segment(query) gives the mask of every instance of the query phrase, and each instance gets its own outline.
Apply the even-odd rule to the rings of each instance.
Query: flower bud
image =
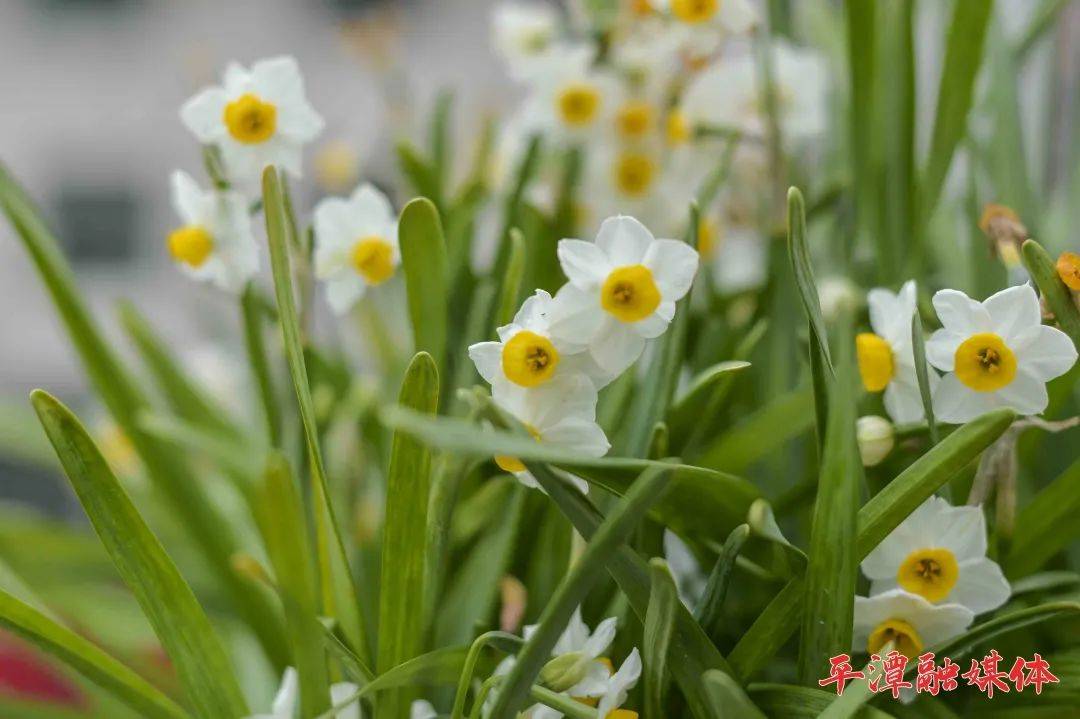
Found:
[[[539,678],[542,685],[555,692],[565,692],[585,678],[589,662],[587,657],[582,652],[571,652],[557,657],[549,661],[540,671]]]
[[[875,466],[884,460],[892,450],[895,444],[893,423],[882,417],[874,415],[859,417],[856,428],[859,452],[863,465],[867,467]]]

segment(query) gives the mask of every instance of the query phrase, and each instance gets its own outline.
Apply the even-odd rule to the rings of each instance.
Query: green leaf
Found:
[[[765,715],[753,703],[739,684],[729,675],[716,670],[710,670],[704,674],[703,679],[713,712],[712,716],[724,719],[765,719]]]
[[[1072,293],[1057,273],[1054,261],[1038,242],[1029,239],[1022,244],[1022,257],[1025,266],[1038,287],[1049,308],[1053,313],[1061,329],[1069,335],[1076,347],[1080,350],[1080,310],[1073,300]]]
[[[948,656],[954,660],[968,656],[978,647],[985,646],[987,642],[1009,632],[1025,629],[1040,623],[1057,619],[1070,619],[1080,615],[1080,602],[1052,602],[1037,606],[1018,610],[999,615],[934,648],[935,653],[939,656]]]
[[[946,41],[945,56],[937,97],[936,110],[929,154],[921,179],[920,222],[925,225],[936,206],[951,164],[956,147],[966,132],[968,117],[972,104],[976,78],[983,59],[983,46],[993,7],[993,0],[965,0],[955,3]]]
[[[834,694],[820,689],[798,686],[761,683],[748,686],[748,692],[753,701],[765,711],[769,716],[790,719],[817,719],[830,705],[837,698]],[[891,715],[872,707],[864,706],[854,715],[860,719],[890,719]]]
[[[1010,427],[1016,416],[1012,410],[998,408],[960,427],[914,462],[858,511],[855,560],[859,562],[912,512],[951,478],[972,462]],[[730,653],[730,661],[738,677],[747,678],[764,665],[787,640],[797,627],[802,613],[806,584],[801,577],[789,581],[766,607]]]
[[[810,327],[811,334],[816,341],[822,364],[827,371],[830,378],[835,374],[829,349],[827,335],[811,261],[811,256],[807,238],[805,204],[802,194],[796,187],[790,187],[788,193],[788,247],[790,259],[797,286]]]
[[[799,680],[808,686],[819,677],[822,667],[827,667],[829,658],[845,651],[851,644],[854,599],[857,575],[855,552],[856,514],[862,482],[862,468],[855,436],[855,410],[850,323],[841,336],[841,349],[837,375],[833,381],[829,398],[827,425],[817,495],[813,507],[805,582],[806,587],[802,629],[799,646]]]
[[[790,440],[803,434],[814,425],[814,401],[812,392],[802,388],[780,396],[761,407],[730,429],[718,436],[715,442],[705,447],[698,458],[689,457],[695,464],[734,473],[742,472],[757,462],[771,455]]]
[[[32,403],[73,487],[89,518],[121,577],[135,596],[175,667],[190,702],[198,716],[212,719],[247,715],[247,707],[224,649],[194,595],[157,539],[143,521],[84,428],[70,411],[47,393],[36,389],[31,396]]]
[[[498,308],[496,316],[496,328],[511,322],[518,308],[522,282],[525,266],[525,242],[521,231],[516,228],[512,228],[509,235],[510,249],[506,270],[501,277],[500,284]]]
[[[931,442],[937,444],[940,437],[934,413],[929,380],[929,371],[927,366],[923,328],[920,313],[916,310],[913,314],[912,325],[912,340],[913,354],[917,380],[925,416],[928,424]]]
[[[680,600],[669,568],[664,560],[655,557],[649,563],[651,586],[650,596],[644,624],[643,647],[645,719],[662,719],[665,715],[663,702],[667,675],[667,655],[674,625],[675,609]]]
[[[651,460],[612,458],[587,458],[504,432],[494,430],[480,431],[475,424],[461,419],[426,417],[396,408],[386,408],[380,414],[381,421],[389,427],[406,432],[432,447],[487,458],[493,455],[505,455],[553,463],[615,494],[624,494],[636,476],[657,462]],[[666,465],[671,469],[670,490],[653,510],[655,516],[678,533],[709,537],[721,542],[730,530],[743,521],[750,506],[761,495],[753,485],[739,477],[694,466],[678,464]]]
[[[539,169],[541,157],[541,136],[536,134],[531,136],[515,173],[511,191],[505,197],[502,215],[502,228],[499,234],[499,247],[493,270],[493,277],[503,277],[508,263],[510,247],[508,240],[511,228],[523,226],[522,217],[525,193]]]
[[[275,390],[263,332],[263,313],[259,305],[258,291],[253,283],[249,282],[245,289],[240,302],[246,352],[254,383],[258,387],[266,429],[267,442],[272,446],[281,446],[281,410]]]
[[[427,526],[431,465],[429,450],[410,436],[397,431],[393,438],[387,480],[385,518],[383,529],[380,591],[377,671],[383,672],[420,654],[425,630],[423,623],[427,549]],[[407,369],[400,393],[399,404],[432,416],[437,411],[439,392],[439,375],[432,357],[423,351],[415,356]],[[408,704],[405,696],[392,695],[380,702],[379,715],[398,716],[400,707]]]
[[[492,631],[481,635],[474,640],[468,651],[459,679],[455,695],[454,705],[451,714],[451,719],[462,719],[468,692],[480,654],[484,648],[490,645],[500,647],[508,652],[516,652],[525,641],[521,638],[509,633]]]
[[[717,399],[721,399],[734,378],[734,374],[751,366],[749,362],[741,361],[724,361],[707,368],[693,378],[686,390],[667,410],[665,419],[672,437],[681,438],[693,432],[699,423],[710,421],[719,409]]]
[[[366,659],[366,639],[355,588],[343,541],[334,516],[319,439],[318,427],[308,377],[294,295],[292,271],[289,253],[291,228],[279,173],[272,165],[263,172],[263,199],[275,292],[286,357],[303,427],[312,478],[311,497],[315,519],[315,530],[323,613],[339,620],[343,630],[362,658]]]
[[[59,244],[46,227],[28,197],[0,164],[0,203],[24,245],[54,303],[71,341],[94,388],[116,422],[133,444],[155,488],[160,491],[207,561],[233,604],[258,637],[266,653],[279,668],[284,667],[288,652],[280,635],[280,621],[275,609],[263,596],[250,592],[247,582],[234,572],[230,560],[238,545],[229,523],[208,498],[201,483],[195,481],[183,457],[159,441],[144,434],[137,425],[137,416],[150,405],[145,395],[105,339],[77,290],[75,279],[61,252]]]
[[[329,708],[329,678],[318,616],[317,571],[311,560],[315,555],[311,547],[301,499],[287,460],[279,453],[272,453],[267,463],[260,499],[257,508],[276,582],[276,587],[282,601],[294,665],[297,671],[300,694],[300,711],[303,716],[315,715]]]
[[[395,149],[403,174],[410,184],[416,195],[438,199],[441,192],[440,182],[434,167],[422,157],[414,146],[405,140],[401,140],[396,144]]]
[[[1012,543],[1004,563],[1007,574],[1011,577],[1023,576],[1036,570],[1055,554],[1064,549],[1080,534],[1080,522],[1076,521],[1080,513],[1080,458],[1071,464],[1068,468],[1035,496],[1033,500],[1020,510],[1016,523]]]
[[[735,528],[724,543],[713,568],[709,575],[704,593],[694,613],[696,619],[708,635],[715,640],[719,634],[724,617],[723,606],[737,557],[749,535],[750,529],[748,525],[744,524]]]
[[[441,207],[443,202],[446,186],[449,178],[450,164],[453,158],[449,122],[449,117],[453,102],[453,93],[443,90],[438,93],[432,115],[430,131],[430,147],[432,171],[437,183],[438,193],[432,196],[433,201]]]
[[[399,225],[399,234],[410,316],[412,325],[415,351],[428,353],[439,368],[444,367],[447,336],[447,268],[446,249],[438,213],[431,201],[421,197],[411,201],[402,209]]]
[[[596,530],[585,549],[546,607],[534,632],[518,655],[517,660],[501,684],[492,717],[514,717],[523,708],[530,688],[546,662],[550,659],[555,645],[574,612],[603,575],[600,570],[636,527],[649,508],[662,495],[668,472],[664,467],[649,467],[635,482]],[[543,472],[535,477],[549,494],[562,487],[562,480]]]
[[[188,716],[178,705],[133,671],[92,643],[50,619],[44,614],[0,589],[0,626],[16,634],[56,657],[79,672],[88,679],[112,694],[143,716],[152,718],[181,719]]]

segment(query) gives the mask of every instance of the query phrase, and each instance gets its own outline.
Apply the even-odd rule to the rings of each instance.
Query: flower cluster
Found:
[[[871,582],[869,597],[855,597],[853,649],[877,655],[887,646],[911,660],[917,659],[924,649],[959,635],[971,624],[975,616],[1001,606],[1010,596],[1010,587],[997,563],[986,557],[987,539],[985,520],[981,506],[954,507],[941,498],[931,497],[900,524],[862,561],[861,570]]]
[[[629,216],[613,216],[603,222],[594,242],[563,238],[557,247],[561,268],[569,280],[553,297],[540,289],[524,302],[511,323],[497,329],[499,340],[474,344],[468,351],[480,375],[491,385],[493,401],[524,424],[535,440],[588,456],[604,456],[610,446],[602,428],[595,421],[598,390],[631,366],[643,354],[647,341],[663,335],[675,315],[677,301],[687,295],[698,267],[698,254],[690,245],[674,239],[656,239],[643,224]],[[528,486],[538,486],[519,458],[496,457],[497,464]],[[585,482],[576,480],[579,490],[588,491]]]

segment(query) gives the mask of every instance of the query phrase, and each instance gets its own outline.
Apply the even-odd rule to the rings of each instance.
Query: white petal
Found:
[[[990,317],[992,330],[1005,340],[1006,344],[1011,346],[1011,340],[1028,328],[1039,325],[1041,321],[1041,312],[1038,297],[1032,288],[1026,284],[1011,287],[996,293],[982,303]]]
[[[940,422],[959,424],[967,422],[999,406],[992,393],[975,392],[963,384],[953,373],[943,376],[932,398],[935,417]]]
[[[990,559],[982,557],[960,565],[960,570],[957,583],[946,599],[949,602],[963,605],[976,614],[980,614],[997,608],[1007,601],[1012,591],[999,565]]]
[[[345,275],[328,280],[326,284],[326,299],[334,313],[339,316],[346,314],[351,308],[364,294],[366,290],[366,285],[359,276]]]
[[[170,175],[171,195],[172,203],[176,212],[185,224],[201,224],[206,222],[205,213],[207,195],[189,174],[180,170],[176,170]]]
[[[613,710],[619,708],[626,699],[629,692],[636,684],[640,676],[642,667],[640,656],[635,646],[630,654],[610,680],[609,687],[597,707],[597,717],[606,717]]]
[[[937,498],[939,509],[933,519],[934,543],[926,545],[947,548],[953,553],[958,563],[985,555],[987,547],[987,537],[985,519],[982,508],[978,506],[949,506],[943,499]]]
[[[664,333],[670,324],[670,319],[665,317],[659,308],[653,314],[637,322],[629,324],[637,334],[646,339],[652,339],[658,337]]]
[[[654,241],[653,234],[640,222],[631,216],[619,215],[603,220],[596,238],[596,244],[608,257],[613,267],[641,264],[650,245]]]
[[[549,381],[528,391],[525,396],[525,401],[529,405],[530,423],[543,434],[559,422],[571,418],[581,419],[591,422],[595,419],[595,410],[597,399],[597,392],[591,381],[583,375],[559,374]]]
[[[940,370],[947,372],[953,371],[955,367],[955,353],[958,348],[970,335],[952,331],[947,329],[941,329],[934,332],[925,344],[926,358],[929,363]]]
[[[223,119],[224,109],[228,101],[224,90],[218,87],[210,87],[203,90],[185,102],[180,111],[180,116],[183,123],[196,137],[202,143],[212,143],[221,137],[225,132]]]
[[[471,345],[468,349],[468,353],[481,377],[490,384],[494,384],[498,380],[504,378],[501,362],[502,344],[498,342],[482,342]]]
[[[588,292],[581,290],[568,282],[559,291],[552,302],[549,315],[549,330],[551,339],[560,350],[571,353],[581,351],[591,343],[602,325],[607,315],[600,305],[596,291]]]
[[[609,617],[600,622],[592,634],[581,649],[584,654],[594,659],[601,657],[606,651],[615,637],[618,621],[615,617]]]
[[[250,81],[253,89],[260,97],[278,104],[292,103],[303,100],[304,96],[303,80],[296,59],[290,56],[281,56],[258,61],[252,67]]]
[[[1022,349],[1016,350],[1018,363],[1022,369],[1036,379],[1046,382],[1059,376],[1070,370],[1077,362],[1077,350],[1068,335],[1058,329],[1046,326],[1040,326],[1036,337]]]
[[[437,713],[431,703],[425,700],[414,700],[410,707],[410,719],[437,719]]]
[[[546,335],[548,331],[549,315],[551,311],[553,299],[547,291],[538,288],[534,294],[525,300],[513,319],[514,323],[531,331]]]
[[[637,361],[645,347],[645,339],[630,326],[611,317],[607,317],[589,346],[590,355],[605,372],[620,373]]]
[[[394,222],[396,217],[392,205],[386,195],[373,185],[369,183],[364,183],[355,190],[349,199],[350,208],[357,220],[365,225],[376,226]]]
[[[605,253],[596,244],[574,239],[563,239],[558,243],[557,254],[563,271],[571,283],[580,289],[585,290],[594,289],[602,283],[609,273],[612,267],[611,262]]]
[[[758,15],[752,4],[747,0],[722,0],[719,12],[719,19],[724,28],[730,33],[741,35],[750,31],[758,23]]]
[[[689,245],[678,240],[660,239],[652,242],[647,249],[642,263],[652,271],[664,301],[676,301],[682,298],[689,290],[699,265],[699,256],[697,251]]]
[[[284,104],[279,107],[277,129],[281,136],[297,143],[304,143],[309,142],[318,136],[325,127],[325,121],[307,101],[293,104]]]
[[[923,421],[925,414],[921,394],[917,383],[893,380],[886,388],[883,399],[885,408],[890,418],[897,424],[913,423]],[[932,369],[928,369],[929,376],[938,377]],[[931,380],[931,391],[936,384],[936,380]]]
[[[334,705],[342,703],[355,696],[359,689],[358,685],[347,682],[342,682],[331,685],[330,690],[331,700]],[[335,714],[336,719],[361,719],[361,715],[359,699]]]
[[[973,300],[963,293],[956,290],[947,289],[936,292],[933,298],[933,304],[944,329],[966,335],[982,332],[992,331],[992,325],[989,314],[982,304]]]
[[[970,626],[974,618],[974,613],[968,608],[959,604],[950,603],[930,606],[929,610],[925,609],[917,615],[910,618],[915,621],[910,621],[927,646],[939,644],[960,635]]]
[[[272,713],[276,716],[291,716],[297,700],[299,691],[298,682],[298,676],[296,670],[292,667],[288,667],[284,672],[279,690],[275,697],[272,706]]]
[[[586,697],[590,698],[602,696],[607,689],[611,674],[606,664],[599,661],[592,661],[588,666],[585,677],[565,692],[570,696],[576,698]]]
[[[577,607],[574,611],[567,625],[553,649],[552,655],[556,656],[582,650],[590,635],[590,631],[581,616],[580,607]]]
[[[1031,376],[1025,370],[1020,369],[1011,383],[993,393],[1002,405],[1014,408],[1020,415],[1031,415],[1038,414],[1044,411],[1048,405],[1049,400],[1045,383]]]
[[[543,432],[542,437],[543,442],[572,452],[591,457],[603,457],[611,447],[602,428],[595,422],[579,418],[566,418],[556,423]]]

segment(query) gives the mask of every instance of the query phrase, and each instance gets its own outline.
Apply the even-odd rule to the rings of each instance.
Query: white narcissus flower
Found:
[[[728,33],[741,34],[750,30],[757,21],[757,14],[749,0],[647,0],[659,12],[670,13],[673,18],[693,28],[718,28]]]
[[[555,377],[540,387],[528,389],[508,383],[493,386],[493,399],[497,405],[523,423],[531,435],[538,442],[589,457],[603,457],[611,446],[603,430],[595,421],[597,390],[590,378],[580,374],[568,374]],[[542,489],[521,460],[515,457],[495,456],[495,462],[500,468],[512,474],[526,487]],[[570,477],[580,492],[587,493],[589,484],[580,478]]]
[[[301,152],[304,144],[314,139],[323,130],[324,122],[306,99],[303,81],[296,60],[291,57],[277,57],[256,62],[249,70],[236,63],[230,63],[224,73],[222,85],[205,88],[182,106],[180,113],[182,121],[201,143],[219,145],[229,178],[246,183],[257,182],[266,165],[279,165],[294,176],[301,176]]]
[[[763,136],[767,128],[767,114],[764,100],[761,95],[756,58],[747,53],[731,57],[723,57],[691,80],[680,103],[681,112],[689,127],[713,127],[739,130],[753,136]],[[816,52],[796,48],[778,40],[773,46],[775,92],[782,137],[796,142],[818,136],[826,130],[826,93],[828,76],[824,59]]]
[[[411,703],[410,710],[410,719],[435,719],[438,715],[431,703],[425,700],[415,700]]]
[[[869,392],[884,392],[884,407],[893,421],[899,423],[912,423],[922,421],[925,415],[916,373],[912,339],[912,326],[916,303],[916,287],[914,281],[908,280],[897,295],[883,288],[874,288],[867,294],[872,332],[861,333],[856,336],[858,366],[864,387]],[[929,369],[928,376],[931,392],[938,385],[938,375]]]
[[[597,706],[597,719],[636,719],[637,713],[619,709],[625,701],[630,691],[636,685],[641,674],[642,664],[639,652],[635,646],[617,671],[613,673],[607,682],[603,693]]]
[[[854,602],[853,651],[879,654],[888,643],[910,660],[915,660],[926,648],[948,640],[962,633],[973,621],[974,615],[970,609],[958,604],[935,605],[920,596],[900,590],[893,590],[868,598],[856,596]]]
[[[167,242],[170,254],[184,273],[197,280],[211,282],[225,291],[238,292],[258,270],[257,250],[246,200],[234,191],[202,190],[192,177],[183,171],[174,171],[171,177],[171,203],[184,224],[169,234]]]
[[[560,240],[557,251],[561,266],[569,281],[556,295],[550,326],[553,338],[588,339],[589,352],[600,369],[617,375],[635,362],[644,350],[646,340],[661,336],[674,317],[676,302],[688,292],[698,267],[698,253],[688,244],[673,239],[655,239],[646,227],[631,216],[617,216],[606,219],[600,227],[595,243],[572,239]]]
[[[481,342],[470,346],[468,352],[480,375],[499,393],[508,385],[529,388],[543,386],[554,378],[565,374],[586,373],[599,388],[614,378],[606,375],[592,362],[584,351],[587,347],[587,342],[565,338],[556,340],[551,337],[549,323],[553,299],[545,290],[536,290],[533,296],[526,299],[511,322],[497,329],[498,341]]]
[[[247,719],[291,719],[295,716],[299,693],[298,677],[295,668],[289,667],[284,672],[279,690],[274,699],[270,713],[252,715]],[[330,687],[330,696],[332,704],[339,704],[354,696],[359,689],[358,685],[352,683],[344,682],[335,684]],[[335,719],[361,719],[361,711],[359,702],[354,702],[334,715]]]
[[[372,185],[365,183],[357,188],[348,199],[328,198],[319,202],[314,213],[315,245],[315,273],[317,278],[326,282],[326,297],[333,311],[339,315],[346,313],[369,287],[380,285],[392,277],[400,262],[397,218],[387,197]]]
[[[528,129],[547,132],[555,139],[579,140],[609,130],[609,122],[620,103],[620,86],[616,79],[605,71],[592,68],[596,50],[592,45],[571,45],[553,47],[531,78],[532,89],[529,98],[523,107],[524,117],[528,118]]]
[[[871,596],[898,588],[920,596],[933,603],[961,604],[977,614],[992,610],[1004,604],[1010,594],[1010,587],[999,566],[985,556],[987,547],[985,519],[981,508],[976,506],[953,506],[940,497],[931,497],[899,524],[861,563],[862,572],[871,580]]]
[[[1046,409],[1049,400],[1045,383],[1069,370],[1076,363],[1077,351],[1069,337],[1058,329],[1042,325],[1039,300],[1031,286],[1019,285],[999,292],[980,303],[955,290],[943,290],[936,293],[932,302],[944,327],[932,335],[926,344],[927,360],[945,373],[932,397],[936,420],[951,423],[967,422],[997,407],[1009,407],[1023,415],[1038,414]]]
[[[558,29],[559,19],[555,6],[543,3],[510,1],[497,4],[492,11],[492,44],[507,64],[511,77],[517,80],[528,80],[538,72],[541,58],[545,57],[554,41]]]

